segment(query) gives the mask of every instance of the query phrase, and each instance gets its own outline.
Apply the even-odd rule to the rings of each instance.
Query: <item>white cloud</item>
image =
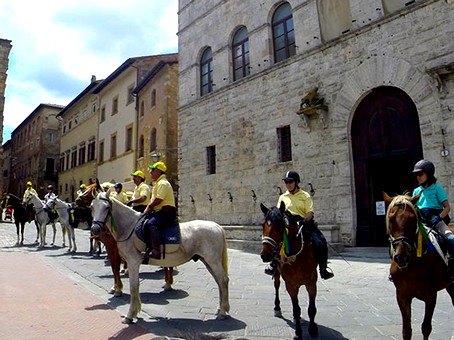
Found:
[[[105,78],[127,59],[131,57],[173,52],[177,52],[178,0],[155,1],[145,0],[69,0],[65,1],[53,0],[30,1],[26,0],[0,0],[0,38],[11,40],[13,47],[11,51],[7,76],[6,97],[4,113],[4,141],[10,138],[10,133],[41,103],[48,103],[66,105],[87,86],[93,74],[99,79]]]

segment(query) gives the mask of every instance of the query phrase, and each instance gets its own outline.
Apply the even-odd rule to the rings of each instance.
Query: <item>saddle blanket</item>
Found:
[[[159,229],[161,244],[170,245],[179,245],[181,237],[180,236],[180,227],[177,221],[175,223],[163,229]],[[145,243],[148,241],[145,239],[145,226],[147,222],[146,218],[140,217],[135,227],[135,232],[139,239]]]

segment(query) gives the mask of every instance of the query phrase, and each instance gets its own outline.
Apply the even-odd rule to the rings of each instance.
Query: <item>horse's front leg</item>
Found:
[[[428,340],[430,334],[432,330],[432,319],[434,312],[436,304],[437,297],[437,293],[435,291],[431,296],[426,299],[425,304],[425,312],[423,321],[421,326],[421,330],[423,335],[423,340]]]
[[[66,228],[60,223],[61,228],[62,232],[62,247],[64,248],[66,245]],[[71,248],[71,242],[68,234],[68,241],[70,245]]]
[[[21,232],[20,245],[23,245],[24,241],[24,236],[25,226],[26,222],[20,222],[20,228]],[[18,227],[19,229],[19,226]],[[19,237],[19,234],[18,235]]]
[[[104,244],[106,248],[108,258],[111,265],[111,269],[114,277],[114,283],[113,287],[108,292],[116,297],[123,295],[122,294],[123,284],[121,280],[120,271],[121,263],[122,261],[119,253],[117,244],[110,234],[102,234],[101,239]]]
[[[279,292],[281,280],[280,279],[280,272],[277,270],[276,270],[273,278],[275,291],[274,310],[274,316],[277,317],[282,317],[282,314],[280,304]]]
[[[40,228],[39,224],[35,221],[34,222],[37,233],[36,238],[34,243],[37,244],[35,243],[39,243],[41,233],[40,235]]]
[[[165,283],[163,287],[165,291],[169,291],[172,290],[173,278],[173,267],[164,267],[165,277]]]
[[[301,307],[300,309],[298,298],[299,288],[295,286],[295,287],[291,286],[288,281],[284,281],[286,282],[286,288],[289,295],[291,299],[293,312],[293,316],[295,325],[295,335],[294,339],[297,340],[303,339],[302,335],[301,316]]]
[[[398,305],[401,312],[402,318],[402,334],[403,340],[410,340],[412,336],[411,317],[411,309],[412,297],[404,296],[403,294],[399,294],[399,291],[396,291]]]
[[[140,253],[137,257],[127,259],[130,288],[130,305],[129,310],[127,315],[122,322],[127,324],[131,324],[141,310],[141,305],[139,287],[139,270],[141,259]]]
[[[53,235],[53,236],[51,244],[53,246],[55,244],[56,234],[56,227],[55,223],[52,223]]]
[[[306,289],[308,293],[309,299],[308,311],[309,321],[308,331],[311,337],[317,337],[318,335],[318,326],[315,322],[315,318],[317,311],[316,305],[315,303],[317,291],[316,281],[313,282],[313,283],[306,285]]]

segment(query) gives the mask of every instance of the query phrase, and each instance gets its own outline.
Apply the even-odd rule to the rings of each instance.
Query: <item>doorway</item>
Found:
[[[391,196],[412,191],[416,184],[412,174],[414,163],[423,158],[419,119],[415,104],[406,93],[395,87],[384,86],[373,89],[359,104],[353,116],[351,136],[352,140],[357,213],[356,246],[388,246],[384,212],[383,190]]]

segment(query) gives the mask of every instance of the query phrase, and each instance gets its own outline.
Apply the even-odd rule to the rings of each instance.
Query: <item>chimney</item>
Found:
[[[96,77],[97,76],[93,75],[91,77],[91,83],[94,83],[96,81]]]

